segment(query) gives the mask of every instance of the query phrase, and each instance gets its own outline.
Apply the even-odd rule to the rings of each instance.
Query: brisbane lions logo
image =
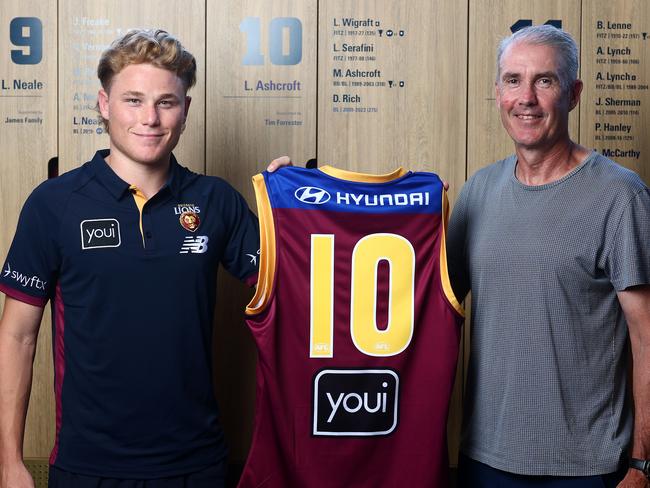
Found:
[[[200,223],[200,219],[197,213],[189,211],[181,213],[179,220],[182,227],[187,230],[193,232],[199,227]]]

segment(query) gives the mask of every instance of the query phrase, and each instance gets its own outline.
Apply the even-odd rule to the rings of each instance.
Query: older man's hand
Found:
[[[645,477],[641,471],[634,469],[630,469],[627,474],[625,478],[617,486],[617,488],[650,488],[650,481]]]
[[[282,156],[275,159],[268,165],[267,170],[267,171],[272,172],[282,167],[287,166],[292,166],[293,164],[289,156]]]

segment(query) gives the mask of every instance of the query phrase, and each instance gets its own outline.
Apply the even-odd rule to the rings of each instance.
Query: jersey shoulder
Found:
[[[82,166],[69,171],[59,176],[45,181],[39,184],[32,192],[26,200],[25,207],[32,208],[36,208],[49,215],[55,214],[61,212],[72,195],[88,184],[93,179],[92,175],[86,168],[87,163]]]

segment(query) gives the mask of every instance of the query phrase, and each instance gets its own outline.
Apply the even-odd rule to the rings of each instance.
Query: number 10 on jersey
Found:
[[[355,244],[350,261],[351,270],[350,299],[350,333],[352,341],[358,350],[366,355],[382,357],[397,355],[407,348],[412,338],[414,327],[414,296],[415,252],[411,243],[401,235],[384,233],[366,235]],[[334,234],[311,234],[310,306],[310,358],[330,358],[334,356],[334,308],[335,262],[334,258],[335,238]],[[378,328],[376,315],[378,289],[377,270],[380,261],[386,261],[389,266],[388,325],[384,330]],[[337,306],[349,305],[337,302]]]

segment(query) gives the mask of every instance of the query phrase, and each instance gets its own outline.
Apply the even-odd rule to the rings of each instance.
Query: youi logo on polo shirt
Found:
[[[331,199],[331,195],[325,190],[317,187],[305,186],[297,189],[294,194],[297,199],[303,203],[319,205],[323,204],[327,202]]]
[[[121,243],[120,227],[119,222],[115,219],[111,218],[109,219],[91,219],[82,221],[80,225],[81,233],[81,242],[83,250],[100,248],[119,247]]]

